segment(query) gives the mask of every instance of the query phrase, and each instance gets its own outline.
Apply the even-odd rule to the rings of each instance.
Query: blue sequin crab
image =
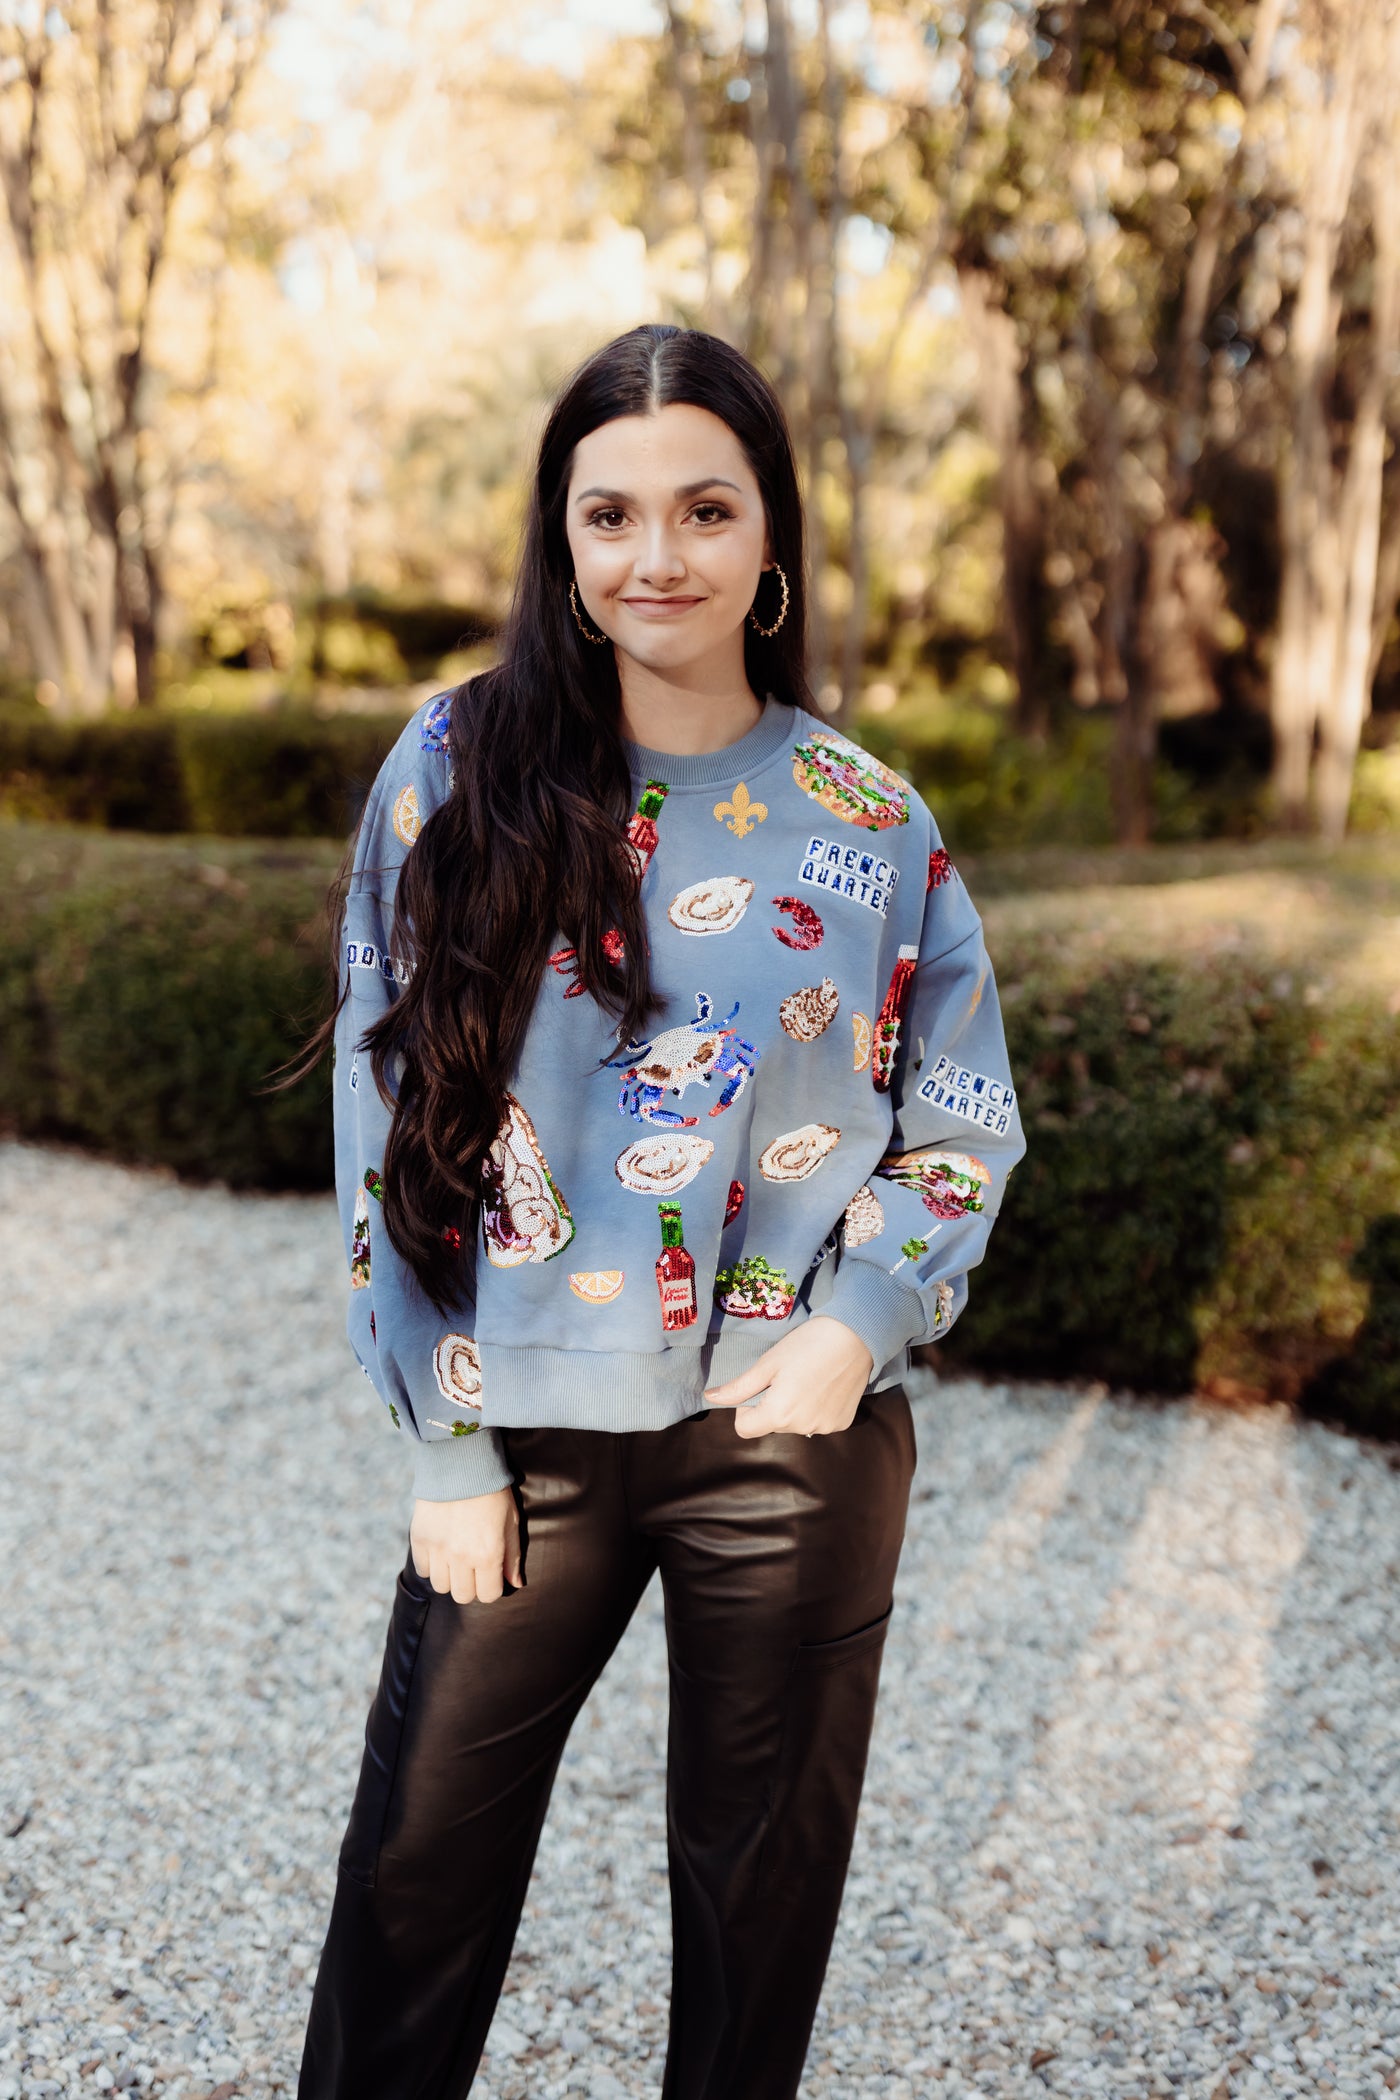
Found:
[[[721,1022],[713,1019],[713,1005],[707,994],[696,993],[697,1018],[646,1041],[630,1042],[619,1057],[607,1061],[611,1067],[625,1069],[618,1105],[620,1114],[668,1127],[692,1127],[700,1120],[661,1105],[667,1092],[680,1096],[693,1083],[709,1087],[715,1077],[723,1078],[722,1089],[707,1114],[717,1116],[737,1098],[756,1066],[760,1052],[729,1025],[740,1010],[737,1002]]]

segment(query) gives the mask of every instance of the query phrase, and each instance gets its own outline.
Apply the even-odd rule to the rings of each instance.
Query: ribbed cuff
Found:
[[[865,1341],[877,1369],[923,1335],[927,1324],[925,1309],[918,1292],[869,1261],[847,1255],[838,1268],[830,1296],[819,1308],[820,1315],[840,1320]]]
[[[417,1500],[452,1501],[487,1494],[512,1483],[513,1476],[505,1458],[500,1433],[479,1423],[464,1435],[417,1442],[412,1489]]]

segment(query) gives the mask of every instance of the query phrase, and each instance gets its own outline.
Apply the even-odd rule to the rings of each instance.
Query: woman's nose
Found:
[[[649,583],[671,582],[684,573],[685,562],[668,526],[658,526],[648,533],[638,563],[638,574],[640,579]]]

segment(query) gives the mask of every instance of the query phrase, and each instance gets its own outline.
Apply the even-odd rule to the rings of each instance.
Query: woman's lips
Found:
[[[691,609],[704,601],[697,597],[661,599],[627,598],[622,601],[629,609],[644,617],[671,617]]]

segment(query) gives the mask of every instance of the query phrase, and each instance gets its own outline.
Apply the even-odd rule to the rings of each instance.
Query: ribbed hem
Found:
[[[414,1498],[435,1501],[459,1500],[486,1494],[511,1484],[513,1478],[499,1439],[490,1428],[477,1424],[466,1434],[416,1443],[413,1484]]]
[[[842,1321],[866,1343],[875,1364],[880,1366],[923,1336],[927,1322],[925,1308],[918,1292],[873,1263],[847,1255],[838,1267],[830,1296],[820,1309],[824,1314]]]
[[[623,740],[633,775],[639,780],[653,778],[665,781],[670,789],[731,784],[768,761],[792,739],[798,718],[798,710],[768,695],[761,716],[753,728],[737,741],[709,753],[681,754],[659,751]]]
[[[560,1426],[619,1432],[659,1429],[711,1409],[703,1394],[746,1372],[772,1345],[803,1322],[796,1318],[780,1323],[757,1321],[724,1327],[691,1349],[673,1348],[653,1354],[588,1351],[540,1346],[513,1348],[477,1341],[482,1364],[483,1418],[495,1427]],[[901,1343],[874,1360],[878,1368],[865,1389],[875,1393],[899,1382],[908,1370],[908,1353]],[[812,1307],[812,1313],[827,1313],[831,1306]]]

